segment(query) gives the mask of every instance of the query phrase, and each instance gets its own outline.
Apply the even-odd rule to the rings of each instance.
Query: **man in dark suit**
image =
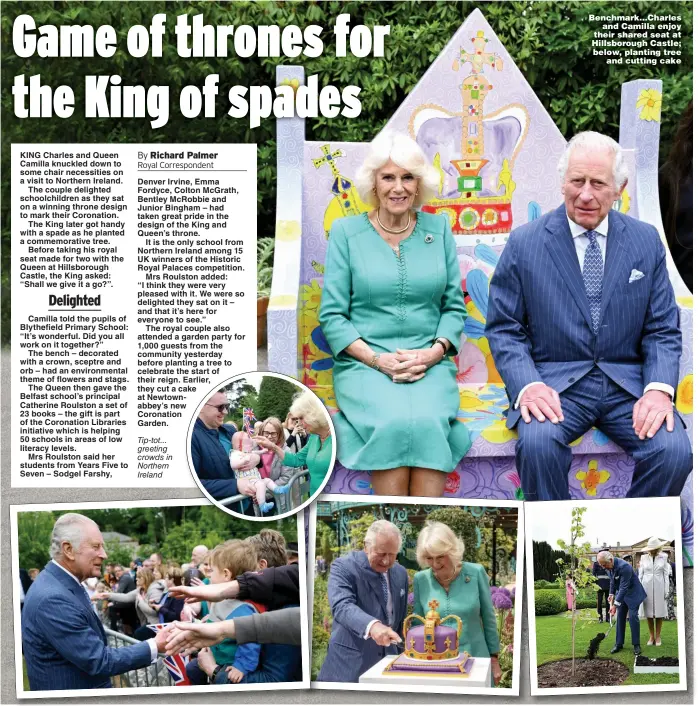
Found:
[[[678,310],[667,272],[665,249],[655,228],[611,209],[627,184],[627,172],[618,143],[605,136],[589,132],[574,137],[559,164],[564,202],[557,210],[512,231],[491,280],[486,331],[496,366],[505,383],[510,402],[506,427],[517,428],[516,462],[526,500],[569,499],[568,474],[572,458],[569,444],[595,425],[634,458],[635,469],[628,497],[679,496],[692,467],[691,446],[680,418],[676,424],[672,401],[678,381],[682,344]]]
[[[326,657],[318,677],[318,681],[357,682],[361,675],[387,655],[398,654],[398,644],[402,642],[402,625],[407,613],[408,576],[406,570],[395,561],[403,543],[400,530],[390,522],[378,520],[369,527],[364,542],[364,550],[352,552],[332,562],[328,586],[328,595],[333,617],[332,632]]]
[[[596,580],[597,590],[597,610],[599,623],[606,622],[610,622],[609,607],[609,600],[610,578],[605,568],[600,565],[598,561],[594,561],[592,568],[592,574]],[[605,621],[604,618],[604,606],[605,608]]]
[[[169,631],[159,632],[156,637],[139,644],[117,649],[109,647],[104,629],[94,610],[82,582],[91,577],[100,577],[102,563],[107,556],[102,536],[97,525],[90,518],[74,513],[65,513],[55,522],[51,539],[51,560],[37,578],[27,595],[21,619],[24,654],[31,691],[100,688],[111,687],[110,677],[135,669],[148,666],[156,660],[159,651],[164,651]]]
[[[113,603],[109,605],[108,613],[110,620],[110,626],[113,631],[118,631],[118,619],[121,619],[125,634],[132,635],[139,623],[134,604],[118,603]],[[117,564],[114,567],[114,574],[117,580],[117,583],[112,592],[123,593],[128,593],[136,589],[136,585],[135,580],[129,571],[125,571],[123,566]]]
[[[632,565],[620,559],[614,557],[610,551],[602,551],[597,556],[598,563],[610,573],[610,594],[609,599],[611,603],[610,614],[617,617],[616,634],[616,642],[610,653],[616,653],[623,649],[625,636],[626,620],[630,623],[631,637],[635,655],[640,655],[640,632],[639,607],[646,598],[647,594],[634,571]]]

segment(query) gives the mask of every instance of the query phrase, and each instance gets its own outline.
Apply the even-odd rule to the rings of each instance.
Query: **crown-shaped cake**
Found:
[[[442,619],[438,611],[439,602],[433,598],[428,604],[430,608],[425,617],[413,614],[406,618],[403,625],[403,633],[406,637],[405,642],[405,656],[413,659],[429,661],[446,660],[457,658],[459,654],[459,641],[462,629],[462,621],[457,615],[448,615]],[[444,623],[450,620],[455,621],[457,627],[447,627]],[[420,626],[409,627],[413,621],[421,622]]]

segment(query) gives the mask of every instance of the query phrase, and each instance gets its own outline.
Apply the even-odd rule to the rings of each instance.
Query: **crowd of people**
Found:
[[[300,605],[297,544],[287,543],[281,533],[267,528],[245,539],[232,539],[211,548],[199,544],[192,549],[190,562],[182,564],[165,558],[157,552],[144,559],[136,558],[127,566],[105,562],[106,554],[98,525],[83,515],[68,513],[59,518],[53,530],[51,560],[41,572],[37,569],[28,570],[23,586],[22,634],[24,651],[31,690],[108,687],[112,676],[150,665],[167,649],[172,653],[187,649],[186,674],[178,684],[205,684],[291,682],[302,679],[300,624]],[[109,648],[105,628],[133,637],[138,643],[122,648]],[[192,652],[193,641],[200,639],[200,633],[187,629],[196,625],[214,628],[201,648]],[[167,643],[178,636],[179,651]],[[220,640],[209,639],[218,630],[222,630]]]
[[[205,403],[195,424],[191,440],[191,454],[193,467],[204,489],[215,501],[241,494],[250,497],[252,502],[247,504],[245,514],[272,515],[280,506],[279,495],[291,492],[290,506],[297,507],[308,498],[300,496],[299,488],[290,488],[290,480],[301,471],[307,468],[310,478],[309,497],[323,486],[331,463],[333,447],[330,427],[320,402],[308,391],[296,394],[284,422],[273,416],[254,424],[254,432],[240,431],[234,423],[226,420],[230,407],[226,391],[218,390]]]

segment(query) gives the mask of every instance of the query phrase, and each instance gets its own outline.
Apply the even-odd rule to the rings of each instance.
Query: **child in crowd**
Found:
[[[170,567],[165,575],[165,579],[167,590],[163,595],[162,601],[158,604],[153,605],[158,611],[159,619],[161,623],[168,623],[182,619],[181,615],[184,607],[184,599],[180,598],[175,598],[169,595],[169,591],[172,587],[182,585],[182,569],[175,567]]]
[[[187,664],[187,675],[191,683],[199,685],[208,683],[223,684],[230,682],[239,683],[247,674],[256,670],[260,659],[261,645],[254,643],[239,644],[234,640],[226,638],[223,642],[210,648],[204,648]],[[211,565],[211,584],[225,583],[248,571],[258,570],[258,555],[254,544],[246,540],[230,540],[214,548],[210,553],[209,561]],[[250,601],[241,601],[234,598],[209,604],[208,620],[215,621],[228,620],[265,611],[265,607]]]
[[[244,432],[236,432],[232,438],[232,449],[230,453],[229,460],[237,482],[238,491],[247,494],[247,489],[253,489],[257,504],[264,515],[274,507],[274,503],[266,501],[266,489],[273,490],[278,486],[269,477],[263,478],[258,467],[254,467],[247,470],[240,470],[241,466],[248,467],[252,462],[256,466],[260,464],[260,457],[258,453],[253,452],[254,444],[248,435]]]

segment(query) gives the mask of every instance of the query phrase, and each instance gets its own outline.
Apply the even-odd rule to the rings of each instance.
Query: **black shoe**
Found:
[[[639,656],[641,653],[641,649],[639,645],[635,645],[633,646],[634,654],[635,656]]]
[[[610,653],[613,654],[620,652],[623,648],[623,647],[619,645],[615,645],[611,650]]]
[[[598,621],[599,623],[603,623],[604,621],[602,617],[600,616],[599,615]]]

